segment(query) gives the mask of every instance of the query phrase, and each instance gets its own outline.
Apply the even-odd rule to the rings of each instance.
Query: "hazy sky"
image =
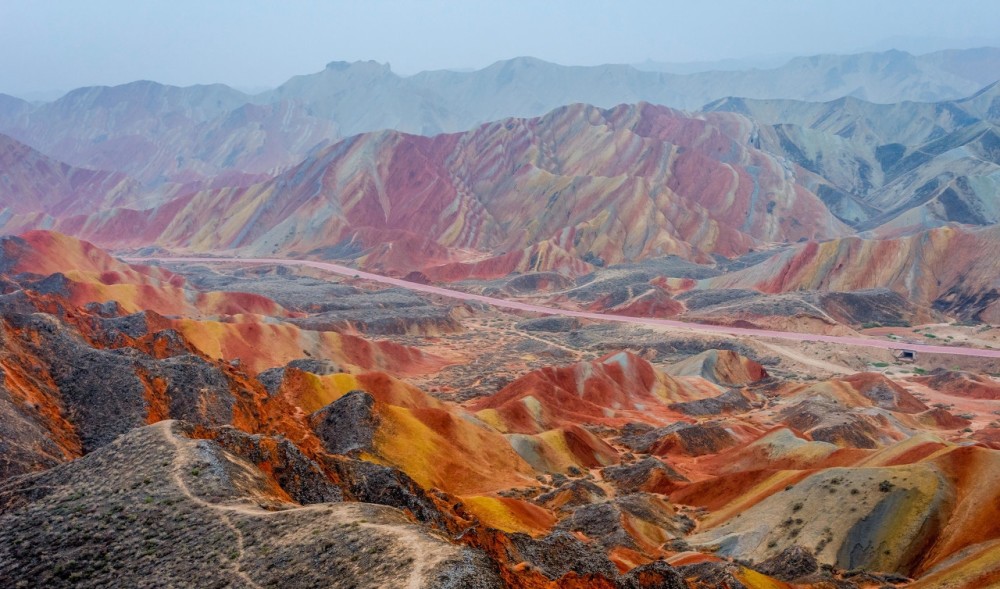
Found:
[[[321,70],[328,61],[376,60],[390,63],[396,72],[407,74],[426,69],[482,67],[499,60],[526,54],[562,64],[634,63],[646,60],[680,62],[880,49],[892,46],[918,51],[948,46],[1000,45],[1000,7],[995,0],[783,0],[604,1],[590,0],[419,1],[365,0],[350,1],[260,0],[0,0],[0,92],[28,95],[97,84],[118,84],[145,78],[177,85],[219,82],[246,88],[278,85],[291,76]]]

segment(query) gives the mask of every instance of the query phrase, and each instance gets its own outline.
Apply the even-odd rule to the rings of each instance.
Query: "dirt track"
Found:
[[[943,354],[989,358],[1000,358],[1000,350],[950,346],[939,346],[893,342],[861,337],[849,337],[753,329],[683,322],[664,319],[635,317],[580,311],[567,310],[483,296],[384,276],[332,263],[306,260],[258,258],[194,257],[151,257],[147,258],[123,258],[124,262],[135,263],[151,262],[170,263],[231,263],[261,265],[276,265],[309,267],[326,271],[343,276],[354,277],[425,293],[467,301],[474,301],[501,308],[550,315],[567,316],[600,321],[608,321],[647,326],[660,326],[696,332],[760,338],[772,338],[791,341],[807,341],[887,349],[906,349],[924,353]]]

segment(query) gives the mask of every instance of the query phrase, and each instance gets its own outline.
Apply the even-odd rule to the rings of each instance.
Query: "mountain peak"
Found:
[[[344,72],[349,71],[388,74],[392,73],[390,63],[382,63],[372,60],[361,61],[350,62],[344,61],[331,61],[326,66],[324,70],[334,72]]]
[[[556,65],[541,59],[529,56],[519,56],[508,59],[497,61],[485,69],[501,68],[505,70],[520,70],[550,66]]]

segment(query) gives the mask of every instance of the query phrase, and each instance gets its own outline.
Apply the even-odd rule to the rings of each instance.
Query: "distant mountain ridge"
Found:
[[[506,60],[473,72],[432,71],[401,78],[384,64],[331,62],[322,72],[294,77],[278,88],[252,96],[220,84],[180,88],[143,81],[118,86],[76,89],[52,103],[34,104],[0,95],[0,132],[72,165],[124,172],[148,184],[199,181],[225,171],[259,173],[293,165],[317,147],[357,133],[388,129],[423,135],[464,131],[483,123],[504,118],[539,116],[565,104],[584,103],[607,109],[622,103],[646,102],[690,110],[726,96],[827,101],[850,95],[874,102],[941,101],[971,95],[987,83],[1000,79],[1000,49],[987,48],[914,55],[898,51],[840,56],[832,55],[797,58],[780,67],[764,70],[702,72],[684,75],[642,71],[627,65],[562,66],[527,57]]]
[[[876,104],[848,97],[824,103],[783,100],[723,99],[705,106],[705,111],[740,113],[761,124],[760,138],[764,149],[782,155],[831,182],[839,191],[821,195],[837,216],[865,230],[883,226],[883,230],[897,231],[940,225],[950,222],[984,225],[1000,222],[1000,207],[996,198],[1000,185],[1000,83],[994,83],[966,99],[933,103],[906,102],[888,105]]]
[[[5,135],[0,135],[0,207],[2,223],[8,222],[13,215],[29,215],[42,224],[52,219],[51,215],[60,215],[69,209],[79,213],[92,213],[116,206],[134,206],[138,197],[143,193],[139,184],[122,173],[76,168],[52,159]]]

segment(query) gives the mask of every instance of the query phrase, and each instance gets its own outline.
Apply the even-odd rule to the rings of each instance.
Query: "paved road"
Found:
[[[684,322],[664,319],[626,316],[580,311],[567,310],[467,293],[440,287],[416,283],[371,273],[332,263],[305,260],[257,258],[196,257],[144,258],[123,258],[127,262],[198,263],[233,263],[263,265],[300,266],[314,268],[349,277],[357,277],[376,282],[465,301],[474,301],[501,308],[547,315],[567,316],[593,320],[618,322],[646,326],[658,326],[735,336],[772,338],[791,341],[808,341],[886,349],[898,349],[903,348],[921,353],[931,353],[990,358],[1000,358],[1000,350],[950,346],[941,346],[895,342],[863,337],[848,337],[754,329]]]

